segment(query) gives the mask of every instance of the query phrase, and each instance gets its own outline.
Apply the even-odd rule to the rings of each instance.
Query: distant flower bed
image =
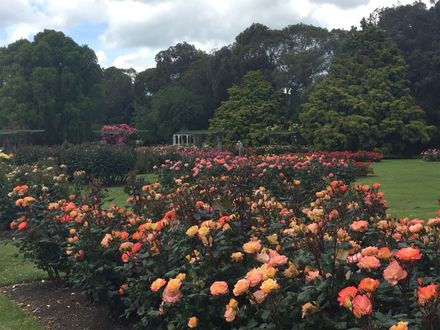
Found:
[[[423,160],[430,161],[440,161],[440,150],[438,149],[429,149],[421,153],[421,156]]]

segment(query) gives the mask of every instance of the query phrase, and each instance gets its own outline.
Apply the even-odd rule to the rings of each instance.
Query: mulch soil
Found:
[[[66,286],[64,283],[57,283],[49,281],[36,282],[9,286],[0,288],[0,292],[17,304],[26,312],[34,316],[40,323],[44,327],[49,330],[63,330],[67,329],[72,330],[127,330],[132,328],[115,321],[110,315],[108,308],[101,306],[92,304],[88,298],[79,291]]]

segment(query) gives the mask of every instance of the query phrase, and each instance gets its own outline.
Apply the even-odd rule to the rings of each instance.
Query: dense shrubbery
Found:
[[[430,161],[440,161],[440,150],[438,149],[429,149],[421,153],[421,156],[423,160]]]
[[[52,201],[44,196],[34,198],[21,188],[14,189],[22,216],[11,224],[18,232],[18,243],[41,267],[68,273],[70,281],[82,288],[97,301],[111,304],[116,312],[125,311],[125,316],[145,328],[166,329],[180,329],[198,326],[202,329],[300,329],[316,327],[328,329],[385,329],[401,322],[420,328],[433,328],[438,320],[439,293],[437,285],[439,281],[440,218],[435,218],[426,223],[417,219],[396,221],[386,214],[386,204],[377,184],[372,186],[349,186],[339,180],[337,168],[332,174],[311,176],[308,172],[319,167],[311,160],[304,168],[298,167],[292,173],[273,165],[287,161],[280,156],[278,161],[259,164],[268,171],[259,172],[258,166],[249,167],[225,160],[222,170],[214,165],[210,169],[197,167],[179,177],[167,188],[158,183],[149,185],[132,180],[129,184],[131,211],[114,206],[103,210],[99,190],[92,186],[88,197]]]
[[[71,175],[77,171],[84,171],[89,178],[94,177],[98,178],[107,184],[125,182],[129,171],[133,170],[135,164],[136,158],[134,151],[129,147],[121,145],[117,146],[113,145],[95,144],[81,144],[62,149],[59,155],[59,161],[67,166]]]
[[[88,177],[96,177],[108,184],[125,182],[128,172],[134,169],[136,160],[136,154],[132,148],[124,145],[116,145],[118,146],[104,144],[88,143],[89,144],[70,145],[50,147],[46,146],[21,146],[14,152],[13,163],[17,165],[32,164],[51,159],[59,165],[67,165],[69,177],[73,177],[74,172],[81,171],[85,171]]]

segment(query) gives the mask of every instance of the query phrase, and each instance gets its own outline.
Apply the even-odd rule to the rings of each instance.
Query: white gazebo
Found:
[[[191,132],[178,132],[174,134],[173,135],[173,146],[191,145],[195,145],[196,142],[195,137]]]

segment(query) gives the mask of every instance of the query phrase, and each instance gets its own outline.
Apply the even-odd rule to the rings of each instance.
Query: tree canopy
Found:
[[[311,88],[300,116],[303,136],[317,149],[333,150],[340,149],[346,150],[371,149],[377,148],[387,152],[406,152],[419,143],[428,143],[432,129],[423,122],[424,113],[411,95],[407,78],[407,67],[403,57],[393,41],[379,27],[363,21],[361,30],[352,30],[342,45],[340,53],[331,66],[329,74]]]
[[[276,91],[270,82],[266,80],[261,71],[250,71],[245,75],[240,83],[228,89],[229,96],[228,100],[223,102],[220,107],[216,110],[214,116],[210,122],[210,129],[224,129],[225,143],[231,145],[240,139],[245,145],[257,145],[268,141],[268,127],[282,123],[284,118],[284,114],[281,109],[281,97],[280,93]]]
[[[102,105],[103,99],[102,72],[94,52],[86,46],[80,46],[60,32],[46,30],[35,36],[34,41],[20,40],[0,49],[0,128],[21,128],[44,129],[45,133],[34,137],[44,143],[60,143],[67,139],[72,142],[80,142],[91,137],[92,133],[92,126],[102,120]]]

